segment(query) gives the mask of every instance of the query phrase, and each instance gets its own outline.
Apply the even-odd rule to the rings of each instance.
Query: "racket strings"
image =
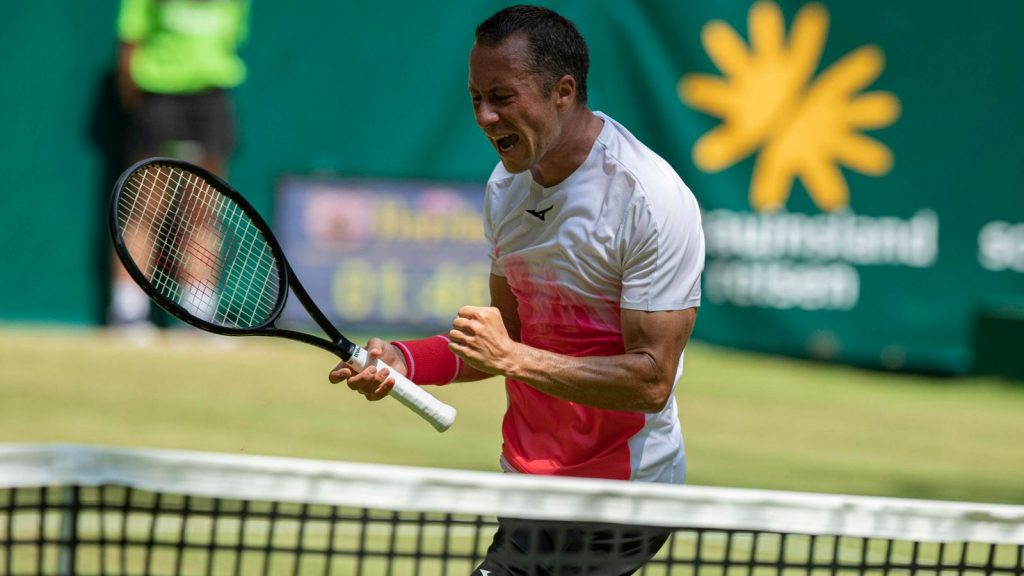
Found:
[[[220,194],[206,186],[200,193],[184,196],[186,204],[178,213],[190,219],[174,218],[158,233],[168,240],[164,253],[162,283],[169,287],[175,286],[174,275],[183,278],[187,293],[173,292],[195,316],[207,315],[216,304],[213,298],[216,293],[217,276],[201,279],[186,271],[195,260],[205,262],[215,275],[223,275],[223,266],[218,256],[205,247],[210,241],[199,236],[215,236],[217,243],[231,253],[240,253],[232,247],[240,243],[250,248],[244,259],[233,258],[231,270],[226,276],[230,279],[264,279],[259,288],[255,282],[233,282],[226,301],[233,304],[211,318],[216,323],[235,326],[252,326],[258,324],[273,311],[273,300],[268,303],[258,297],[266,293],[267,267],[251,259],[251,248],[254,244],[266,245],[241,211]],[[225,214],[228,226],[220,229],[228,234],[210,234],[209,230],[218,230],[207,225],[196,229],[195,223],[204,221],[203,212],[209,213],[211,209],[216,213]],[[184,190],[196,189],[201,183],[196,176],[189,174],[186,181],[179,172],[173,182],[173,189],[178,195]]]
[[[235,328],[247,328],[262,325],[272,319],[281,292],[279,264],[264,235],[238,204],[197,175],[177,167],[164,165],[147,165],[130,176],[119,199],[118,216],[124,242],[135,265],[158,293],[186,309],[191,315],[217,325]]]
[[[270,318],[280,289],[278,285],[277,264],[262,235],[252,224],[242,211],[232,204],[231,209],[234,226],[230,229],[241,230],[238,243],[233,242],[228,246],[229,263],[227,276],[231,278],[250,278],[250,282],[236,282],[231,285],[230,301],[244,303],[234,311],[238,315],[237,322],[241,325],[252,326],[261,324]],[[262,297],[267,294],[273,294],[273,299],[268,302]],[[264,266],[269,263],[273,268]],[[247,310],[248,316],[244,317]]]
[[[172,211],[182,208],[180,202],[184,182],[180,174],[164,173],[159,167],[140,172],[137,186],[131,189],[144,198],[145,210],[135,229],[153,235],[152,239],[148,238],[149,251],[144,260],[136,262],[153,285],[163,294],[177,301],[183,300],[182,286],[191,285],[193,293],[196,286],[203,286],[202,281],[191,273],[191,254],[189,249],[181,250],[182,240],[195,234],[198,230],[189,231],[182,226],[181,218],[173,217]],[[189,298],[193,313],[201,307],[209,311],[210,303],[196,302],[196,296]],[[149,182],[150,175],[154,181]],[[190,209],[186,204],[184,210]]]
[[[212,269],[222,276],[224,272],[224,261],[229,262],[226,277],[237,281],[228,283],[227,302],[236,304],[226,308],[222,315],[224,320],[231,320],[231,324],[242,326],[253,326],[262,323],[272,313],[278,292],[268,292],[268,281],[277,277],[273,259],[261,234],[252,224],[243,211],[225,197],[206,185],[205,194],[191,195],[185,214],[199,214],[212,208],[216,214],[226,215],[224,221],[228,224],[221,229],[227,234],[217,234],[218,245],[224,248],[227,258],[223,261],[192,234],[193,242],[187,245],[190,254],[202,261],[213,263]],[[217,284],[195,283],[205,288],[204,293],[189,295],[201,300],[204,295],[214,293]],[[198,177],[189,174],[188,186],[198,184]],[[268,301],[262,296],[271,293],[274,298]],[[259,256],[254,256],[254,247],[259,247]],[[196,205],[201,198],[203,205]],[[276,282],[271,285],[277,288]]]
[[[138,195],[145,198],[143,218],[135,224],[139,232],[154,231],[153,241],[148,242],[149,250],[145,260],[136,264],[145,264],[144,273],[161,292],[177,299],[181,297],[180,288],[177,281],[180,276],[184,276],[185,281],[195,283],[195,278],[188,273],[189,254],[178,249],[181,239],[186,234],[179,222],[175,222],[175,218],[169,217],[176,197],[180,195],[183,183],[179,177],[172,182],[169,175],[164,175],[157,169],[141,173],[140,186],[135,189]],[[153,182],[149,183],[146,178],[153,175]],[[143,190],[149,191],[149,194],[141,194]]]

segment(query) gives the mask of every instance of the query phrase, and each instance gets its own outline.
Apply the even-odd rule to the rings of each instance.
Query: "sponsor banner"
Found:
[[[683,10],[635,11],[625,26],[655,30],[643,52],[659,65],[646,68],[647,91],[664,95],[659,107],[683,136],[659,149],[682,174],[702,204],[707,245],[703,308],[694,335],[730,346],[888,368],[962,374],[974,366],[983,317],[1006,310],[1024,293],[1024,202],[1020,201],[1021,164],[1007,146],[1008,123],[1019,127],[1021,115],[1005,113],[1009,92],[1021,96],[1020,66],[995,65],[996,52],[1024,53],[1020,35],[1005,35],[1007,19],[1022,16],[1021,4],[1003,3],[936,11],[921,3],[857,3],[759,0],[755,2],[700,2]],[[966,32],[954,46],[940,38],[951,26]],[[642,122],[632,128],[647,135],[660,129]],[[670,33],[677,26],[686,26],[684,34]]]

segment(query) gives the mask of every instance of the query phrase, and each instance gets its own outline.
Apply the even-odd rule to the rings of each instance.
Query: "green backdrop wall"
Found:
[[[1024,3],[1008,0],[968,3],[921,1],[806,2],[566,0],[545,2],[575,20],[592,46],[591,104],[623,122],[678,169],[703,205],[708,245],[705,298],[696,336],[726,345],[894,368],[963,372],[972,367],[978,318],[990,314],[1013,316],[1024,288],[1024,204],[1021,200],[1024,84]],[[496,159],[474,125],[464,80],[474,24],[505,4],[497,1],[375,2],[306,1],[302,3],[254,2],[251,43],[244,49],[251,76],[236,93],[241,138],[230,179],[268,215],[273,208],[275,181],[287,174],[485,181]],[[111,88],[116,0],[8,3],[0,29],[1,115],[6,136],[0,143],[0,242],[0,321],[98,324],[103,318],[108,257],[103,218],[107,191],[123,164],[115,155],[121,120]]]

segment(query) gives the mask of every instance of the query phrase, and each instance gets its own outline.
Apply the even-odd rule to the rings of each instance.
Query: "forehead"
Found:
[[[535,80],[527,70],[526,59],[528,48],[525,36],[519,35],[509,38],[494,46],[474,44],[470,54],[469,65],[469,88],[484,91],[500,87],[512,87],[530,84],[535,84]]]

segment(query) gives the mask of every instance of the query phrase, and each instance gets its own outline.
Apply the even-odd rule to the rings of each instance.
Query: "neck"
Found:
[[[603,126],[603,120],[591,112],[589,108],[582,106],[572,111],[567,112],[559,128],[560,140],[531,171],[534,181],[544,187],[551,187],[563,181],[579,168],[587,158]]]

